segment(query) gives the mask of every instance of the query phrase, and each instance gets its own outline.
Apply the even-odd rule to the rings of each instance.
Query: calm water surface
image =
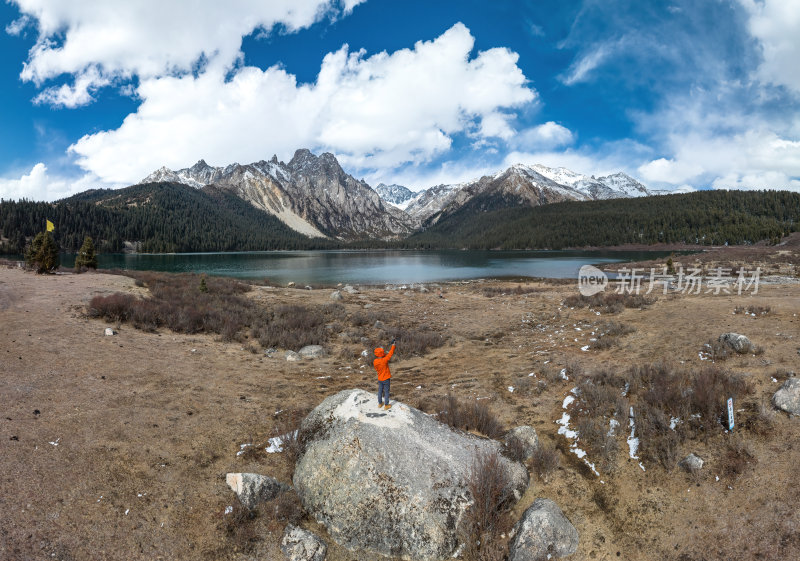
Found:
[[[120,268],[124,269],[203,273],[247,279],[268,279],[274,283],[293,282],[314,285],[332,285],[337,283],[368,284],[436,282],[482,278],[525,277],[576,278],[581,265],[659,258],[669,252],[557,251],[382,251],[298,251],[168,254],[106,254],[98,256],[100,269]],[[62,256],[62,264],[69,266],[75,256]]]

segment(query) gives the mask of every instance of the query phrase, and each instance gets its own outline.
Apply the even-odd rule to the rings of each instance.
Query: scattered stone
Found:
[[[295,282],[289,282],[287,285],[288,288],[292,288],[295,287]]]
[[[342,297],[341,291],[337,290],[333,292],[332,292],[330,296],[331,300],[338,301],[344,300],[343,299],[343,295]]]
[[[302,360],[302,357],[296,352],[289,350],[290,351],[286,351],[285,355],[286,361],[291,362],[298,362]]]
[[[453,429],[420,411],[400,402],[394,402],[391,411],[380,410],[373,392],[354,389],[343,391],[326,399],[310,413],[301,426],[307,445],[305,454],[299,459],[294,475],[294,485],[305,509],[324,525],[337,543],[365,558],[389,557],[421,560],[438,560],[453,556],[459,549],[459,533],[465,513],[473,502],[466,482],[477,453],[498,453],[501,446],[498,442]],[[528,474],[523,465],[499,455],[500,465],[508,477],[514,494],[519,498],[528,485]]]
[[[281,549],[288,561],[323,561],[326,555],[327,547],[323,541],[313,533],[288,523],[281,542]]]
[[[269,348],[264,351],[264,353],[265,355],[270,358],[274,356],[277,352],[277,349],[273,348]]]
[[[800,415],[800,378],[791,377],[787,379],[778,391],[776,391],[772,398],[772,402],[775,407],[793,415]]]
[[[230,488],[234,491],[242,504],[246,507],[251,510],[257,506],[260,502],[272,500],[281,493],[290,489],[291,487],[270,477],[258,474],[250,473],[228,473],[226,476],[226,482]]]
[[[355,288],[350,285],[346,285],[341,289],[350,294],[356,294],[359,292]]]
[[[319,358],[325,356],[326,353],[324,349],[321,345],[309,345],[300,349],[298,352],[299,355],[304,358]]]
[[[513,529],[514,536],[510,545],[509,561],[537,561],[541,559],[557,558],[572,555],[577,550],[579,539],[578,532],[555,503],[548,499],[538,498],[524,513]]]
[[[385,325],[382,321],[378,320],[377,320],[374,325],[374,328],[379,329],[385,329]]]
[[[506,446],[520,446],[523,452],[525,460],[529,459],[533,457],[538,447],[538,436],[534,428],[526,425],[513,428],[506,434],[504,439]]]
[[[692,473],[699,471],[704,466],[704,460],[698,456],[691,452],[689,455],[677,464],[686,471]]]
[[[725,333],[719,336],[719,342],[720,342],[732,349],[736,352],[742,354],[751,352],[753,349],[753,344],[746,336],[735,333]]]
[[[105,336],[111,336],[115,335],[115,331],[112,328],[108,327],[106,328],[105,329]]]
[[[308,291],[312,290],[312,287],[308,285],[307,284],[304,288],[307,290],[310,290]]]

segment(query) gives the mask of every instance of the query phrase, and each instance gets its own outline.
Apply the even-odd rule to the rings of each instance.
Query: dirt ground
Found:
[[[126,324],[117,326],[86,317],[86,305],[93,296],[121,292],[148,294],[129,277],[95,273],[44,276],[0,266],[0,560],[47,559],[280,559],[278,531],[260,536],[248,550],[232,536],[227,508],[236,500],[224,481],[226,472],[261,472],[291,484],[291,468],[282,453],[237,454],[245,443],[262,444],[277,431],[276,411],[314,406],[328,395],[349,388],[377,389],[374,374],[358,343],[332,334],[325,358],[294,363],[247,349],[242,343],[223,343],[216,336],[141,332]],[[669,294],[644,309],[626,309],[612,316],[562,305],[564,298],[577,293],[577,283],[478,281],[437,285],[424,292],[409,288],[361,287],[341,301],[347,311],[378,312],[385,320],[433,328],[448,337],[448,344],[421,357],[399,355],[393,362],[392,398],[415,405],[424,397],[440,399],[450,392],[460,397],[486,399],[505,426],[533,425],[544,442],[559,444],[556,422],[574,381],[551,375],[570,363],[588,370],[618,369],[665,360],[693,368],[709,364],[699,356],[703,344],[730,330],[747,335],[764,353],[731,357],[719,365],[747,376],[755,391],[748,401],[764,404],[782,383],[774,376],[799,369],[800,357],[800,284],[786,277],[779,283],[761,283],[757,294]],[[683,444],[680,457],[694,451],[708,462],[698,476],[654,466],[644,471],[622,449],[615,472],[592,475],[561,443],[560,466],[545,482],[536,479],[515,510],[516,517],[539,496],[553,499],[577,528],[581,544],[572,559],[626,560],[800,559],[797,468],[800,463],[800,420],[780,413],[770,434],[760,436],[743,430]],[[331,289],[305,290],[256,286],[249,294],[255,305],[330,303]],[[739,477],[722,477],[720,454],[728,438],[744,438],[757,461]],[[610,319],[636,328],[607,350],[582,350],[601,323]],[[329,561],[348,561],[349,554],[331,542],[321,528],[306,520],[329,544]],[[788,250],[780,273],[797,277],[796,248]],[[733,312],[739,306],[769,307],[769,313],[755,316]],[[737,415],[745,419],[749,411],[740,403]],[[117,330],[115,336],[104,336],[106,326]],[[517,285],[533,291],[515,294]]]

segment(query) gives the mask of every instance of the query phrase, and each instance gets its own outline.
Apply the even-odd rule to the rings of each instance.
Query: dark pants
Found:
[[[390,384],[390,379],[383,381],[379,381],[378,400],[379,405],[382,405],[382,398],[385,397],[385,404],[387,405],[389,404]]]

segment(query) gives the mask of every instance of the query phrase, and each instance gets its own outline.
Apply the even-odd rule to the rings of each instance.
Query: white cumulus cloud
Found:
[[[89,173],[77,179],[72,179],[50,175],[45,164],[40,162],[34,165],[30,171],[17,178],[6,179],[0,177],[0,198],[7,200],[17,200],[23,198],[36,201],[50,201],[60,199],[88,189],[96,185],[97,178]]]
[[[227,2],[196,0],[190,4],[155,0],[105,0],[101,2],[89,0],[12,0],[23,15],[8,27],[10,33],[19,33],[31,20],[35,20],[39,36],[22,70],[21,78],[39,85],[65,74],[75,76],[76,84],[65,89],[46,90],[40,100],[70,106],[91,102],[89,90],[107,85],[115,79],[128,79],[134,76],[144,79],[192,71],[202,62],[229,68],[240,59],[242,37],[259,30],[269,32],[279,25],[288,32],[311,26],[316,21],[351,11],[362,0],[275,0],[231,0]]]
[[[241,67],[230,73],[212,66],[200,73],[142,79],[136,93],[142,102],[136,113],[129,115],[118,129],[86,135],[70,147],[81,167],[110,182],[135,182],[162,165],[181,168],[202,157],[213,163],[248,162],[270,157],[273,152],[286,159],[299,147],[334,151],[345,166],[361,169],[389,168],[408,162],[422,163],[450,148],[454,134],[464,133],[481,137],[507,138],[512,132],[510,119],[503,111],[535,102],[536,94],[517,64],[518,54],[504,48],[493,48],[470,56],[475,42],[469,30],[460,22],[432,41],[419,41],[412,48],[366,56],[363,51],[351,52],[347,46],[325,56],[315,83],[298,84],[295,76],[278,67],[267,68]]]
[[[796,92],[800,92],[800,72],[798,72],[798,60],[800,60],[800,0],[738,0],[748,12],[749,18],[748,27],[752,36],[760,41],[763,59],[759,68],[759,78],[765,82],[789,87]]]

